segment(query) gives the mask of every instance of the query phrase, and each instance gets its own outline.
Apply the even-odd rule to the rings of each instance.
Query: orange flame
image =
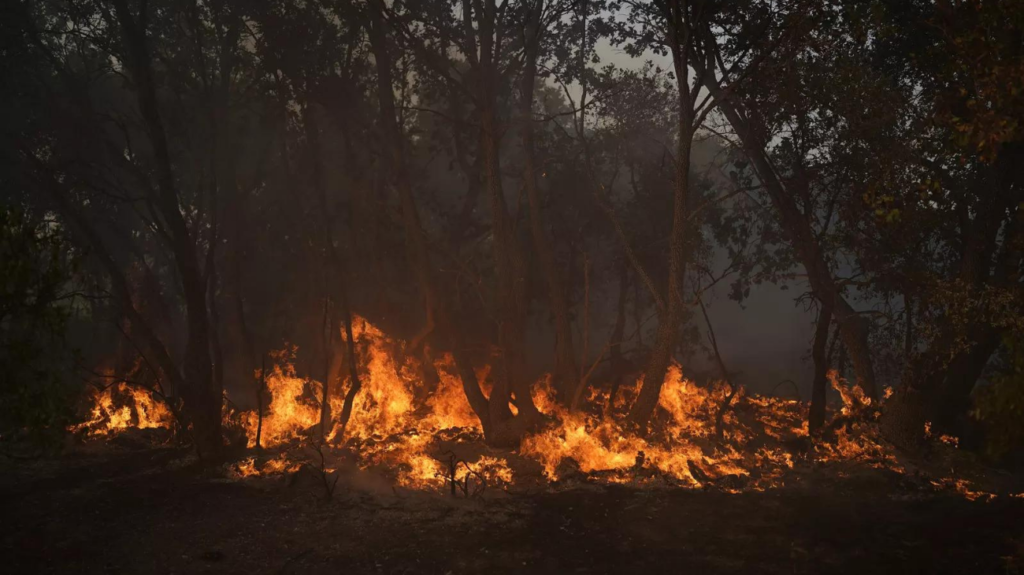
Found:
[[[557,400],[550,375],[542,378],[531,388],[534,402],[549,424],[523,439],[518,454],[536,461],[548,480],[561,480],[585,473],[590,480],[642,483],[661,480],[694,487],[713,484],[726,491],[766,488],[783,484],[797,457],[818,461],[854,461],[902,472],[893,452],[879,439],[868,409],[872,401],[832,371],[827,375],[842,399],[840,415],[828,441],[808,437],[807,406],[802,401],[753,395],[720,382],[702,387],[683,377],[681,367],[673,364],[666,374],[657,409],[647,434],[640,436],[627,423],[623,414],[638,394],[640,380],[624,386],[612,400],[607,389],[589,389],[589,410],[571,412]],[[364,319],[356,317],[352,328],[361,388],[354,396],[350,419],[343,427],[338,419],[351,386],[347,368],[331,375],[329,408],[335,423],[326,435],[324,449],[346,448],[362,468],[377,467],[389,473],[399,485],[423,489],[444,489],[451,479],[447,451],[455,443],[479,444],[483,434],[480,422],[468,404],[451,355],[440,355],[430,365],[406,352],[404,342],[393,339]],[[263,413],[261,446],[283,446],[317,436],[321,415],[322,382],[298,376],[293,364],[297,349],[289,346],[275,354],[265,379],[270,400]],[[170,411],[143,391],[122,384],[95,395],[90,420],[76,427],[92,434],[105,434],[131,427],[169,427],[173,420]],[[465,455],[455,478],[482,477],[488,485],[510,486],[518,474],[500,453],[482,454]],[[229,470],[236,478],[295,471],[301,463],[283,454],[259,465],[256,458],[243,459]],[[238,415],[252,448],[260,420],[251,410]],[[944,479],[942,485],[973,497],[967,483]],[[481,381],[487,380],[489,366],[478,368]],[[956,446],[955,438],[940,437],[939,441]],[[437,377],[424,378],[425,368],[436,372]]]
[[[297,376],[291,361],[297,351],[295,347],[289,347],[274,354],[275,365],[270,372],[266,374],[265,383],[271,397],[271,402],[267,407],[263,417],[260,442],[263,447],[273,447],[299,436],[302,432],[318,423],[321,414],[319,408],[303,399],[308,384],[319,387],[319,383],[308,381]],[[258,415],[253,411],[242,413],[242,424],[247,433],[249,447],[255,447],[257,428],[259,424]]]
[[[172,426],[174,421],[173,415],[165,403],[156,400],[150,392],[122,382],[101,390],[91,389],[89,398],[92,403],[89,419],[71,427],[72,432],[84,432],[89,436],[103,436],[133,428],[143,429],[168,428]]]

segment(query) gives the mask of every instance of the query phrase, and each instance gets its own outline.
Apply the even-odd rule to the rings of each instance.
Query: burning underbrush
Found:
[[[90,438],[107,438],[131,431],[152,435],[155,438],[167,439],[176,422],[174,415],[164,400],[152,391],[131,385],[125,382],[119,382],[100,388],[92,387],[87,390],[84,400],[88,407],[88,414],[82,422],[71,427],[70,431]]]
[[[390,486],[473,496],[486,491],[523,491],[584,482],[712,488],[728,492],[763,490],[798,480],[801,470],[825,466],[875,468],[899,476],[916,475],[879,436],[876,423],[879,408],[833,373],[831,379],[843,402],[824,431],[812,440],[806,426],[807,406],[802,401],[754,395],[720,382],[704,387],[684,378],[678,365],[668,370],[658,409],[647,435],[634,434],[624,423],[626,412],[636,396],[640,382],[624,386],[613,396],[607,388],[592,387],[585,409],[572,413],[556,402],[549,377],[533,385],[533,401],[544,415],[543,423],[514,450],[493,449],[484,444],[482,426],[467,402],[451,356],[439,356],[432,367],[437,377],[426,378],[418,359],[403,355],[403,345],[361,318],[353,325],[361,384],[352,397],[347,422],[345,402],[352,382],[343,376],[329,391],[325,407],[322,383],[299,375],[294,368],[294,347],[276,353],[273,366],[258,378],[265,387],[263,413],[225,409],[224,424],[247,447],[245,456],[227,466],[229,475],[242,480],[254,477],[311,475],[331,492],[341,478],[371,477]],[[75,428],[90,437],[103,437],[132,428],[170,429],[175,421],[170,410],[147,392],[121,384],[93,394],[91,418]],[[964,479],[935,478],[916,480],[932,489],[957,491],[971,497],[987,496]],[[935,444],[955,450],[953,438],[941,438]],[[488,373],[485,368],[477,373],[487,394]],[[319,429],[324,411],[333,425],[328,429]]]

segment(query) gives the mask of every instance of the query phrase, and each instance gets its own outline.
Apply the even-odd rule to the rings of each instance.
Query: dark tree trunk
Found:
[[[262,447],[261,442],[262,431],[264,411],[264,393],[266,386],[266,353],[261,358],[260,373],[256,388],[257,410],[257,428],[255,444],[258,449]]]
[[[689,182],[691,164],[690,157],[694,132],[693,104],[688,78],[688,48],[679,44],[684,17],[676,13],[667,32],[667,42],[671,48],[679,92],[679,131],[675,158],[672,212],[672,227],[669,244],[669,274],[667,290],[664,297],[665,307],[659,315],[659,326],[656,339],[647,363],[640,392],[629,414],[629,421],[642,431],[646,430],[649,421],[658,403],[666,372],[670,364],[677,343],[684,303],[682,295],[686,272],[685,240],[687,235],[688,207],[690,189]]]
[[[610,339],[611,343],[609,347],[610,371],[612,381],[607,404],[605,408],[605,414],[609,413],[620,388],[623,379],[629,370],[628,365],[622,354],[623,340],[625,333],[627,298],[629,284],[628,277],[628,262],[624,260],[619,266],[619,288],[616,319]]]
[[[809,432],[813,434],[820,430],[824,424],[826,412],[826,395],[828,382],[827,375],[829,367],[828,355],[828,344],[830,328],[832,321],[832,314],[830,308],[823,305],[820,311],[817,321],[812,350],[812,355],[814,367],[810,407],[808,418]]]
[[[502,187],[500,164],[501,127],[498,120],[497,76],[499,55],[495,41],[497,10],[494,0],[485,0],[476,10],[479,45],[479,56],[474,63],[477,79],[477,115],[479,122],[479,145],[481,180],[489,198],[492,236],[492,253],[496,272],[495,287],[498,312],[498,344],[501,354],[494,371],[494,383],[489,401],[489,422],[492,432],[489,441],[493,444],[511,445],[517,443],[525,431],[537,420],[539,413],[533,403],[528,382],[523,371],[525,360],[526,271],[521,251],[510,220]],[[514,395],[519,413],[514,421],[508,405]],[[471,2],[466,1],[463,8],[470,9]]]
[[[520,134],[524,157],[524,169],[523,174],[530,215],[530,230],[534,249],[537,255],[547,290],[548,303],[554,318],[555,336],[556,375],[555,384],[560,396],[564,401],[574,396],[579,385],[580,373],[576,362],[568,302],[550,241],[547,235],[539,189],[533,121],[533,103],[538,52],[543,31],[541,20],[544,4],[543,0],[537,0],[530,6],[529,17],[525,32],[524,62],[520,90]]]
[[[997,325],[980,310],[966,328],[940,324],[940,333],[925,350],[911,354],[899,388],[887,405],[882,418],[882,429],[891,441],[905,447],[916,448],[922,440],[924,422],[931,422],[933,432],[967,437],[969,443],[976,428],[967,416],[971,403],[970,395],[992,355],[997,350],[1005,329]],[[979,292],[988,288],[1017,289],[1021,280],[1021,263],[1024,258],[1024,210],[1019,208],[1024,183],[1019,166],[1024,157],[1024,147],[1012,144],[1005,147],[990,171],[987,181],[993,194],[999,194],[999,199],[962,223],[963,240],[956,280]],[[1001,233],[1005,239],[1000,244],[996,240]]]
[[[418,349],[436,327],[435,311],[438,304],[430,267],[430,258],[405,159],[404,138],[397,119],[397,113],[393,90],[392,60],[382,19],[378,10],[374,9],[370,11],[371,22],[369,34],[376,64],[379,119],[388,158],[382,163],[391,179],[400,200],[407,258],[416,278],[424,302],[425,323],[420,332],[413,338],[411,348]]]
[[[400,198],[407,258],[416,278],[423,300],[425,315],[425,324],[409,346],[415,351],[428,339],[440,344],[441,349],[451,349],[456,368],[471,407],[485,429],[489,428],[489,409],[469,358],[462,350],[462,343],[449,308],[449,303],[437,290],[425,233],[421,223],[406,161],[404,136],[398,123],[393,90],[392,60],[388,47],[385,27],[381,14],[382,6],[377,3],[370,11],[369,35],[376,62],[378,99],[381,125],[389,157],[385,164]]]
[[[350,385],[345,397],[338,424],[340,428],[339,438],[343,438],[351,415],[355,400],[361,388],[361,381],[358,373],[357,358],[352,326],[352,314],[346,297],[342,301],[342,315],[346,338],[346,360],[349,370]]]
[[[752,119],[759,117],[756,110],[748,110],[747,105],[733,90],[733,85],[722,86],[715,73],[709,73],[717,54],[717,45],[713,40],[707,43],[711,54],[707,62],[694,58],[695,71],[716,101],[718,109],[723,113],[738,136],[760,182],[764,187],[780,218],[781,224],[800,262],[804,267],[815,296],[822,304],[830,308],[839,327],[839,331],[856,373],[857,383],[868,397],[878,399],[872,355],[868,341],[870,323],[856,312],[845,298],[830,269],[823,250],[812,228],[810,217],[802,212],[795,199],[796,192],[786,187],[773,165],[767,151],[767,143],[758,135],[767,133],[763,126],[755,125]]]
[[[155,204],[164,222],[184,295],[188,330],[185,353],[183,383],[180,389],[186,415],[193,428],[193,436],[198,453],[203,460],[214,461],[219,459],[222,447],[221,428],[222,391],[215,387],[210,354],[210,338],[205,285],[194,244],[182,213],[163,123],[160,115],[144,23],[147,15],[132,16],[125,0],[112,0],[121,30],[122,40],[130,70],[135,81],[138,104],[154,154],[158,191]]]
[[[956,339],[951,333],[939,338],[926,350],[918,354],[908,363],[898,390],[887,403],[882,419],[882,429],[889,440],[903,448],[916,449],[923,440],[925,423],[929,423],[933,432],[961,437],[969,427],[967,413],[971,405],[970,395],[990,358],[1000,343],[1000,330],[987,324],[978,326],[967,334],[969,343],[950,359],[950,349]]]
[[[338,327],[332,303],[329,299],[325,299],[322,332],[322,347],[324,351],[322,375],[322,382],[320,402],[321,407],[320,416],[320,435],[322,439],[327,437],[333,427],[330,398],[333,375],[331,367],[334,362],[334,342]]]
[[[330,368],[334,351],[333,338],[336,323],[333,319],[331,310],[335,297],[341,306],[341,311],[348,331],[351,323],[348,296],[348,274],[343,261],[334,244],[334,235],[333,230],[334,216],[331,212],[327,194],[327,186],[323,170],[323,154],[321,149],[319,126],[316,120],[316,113],[307,101],[303,109],[303,122],[312,163],[312,185],[317,198],[320,215],[320,247],[326,271],[324,290],[324,318],[322,327],[323,373],[324,378],[321,396],[322,403],[320,429],[325,436],[332,427],[330,405]],[[357,372],[354,345],[350,337],[348,344],[352,378],[350,394],[357,393],[361,386]]]
[[[492,425],[498,425],[512,418],[508,404],[514,393],[521,417],[531,417],[536,415],[536,409],[532,402],[522,369],[525,364],[524,333],[524,320],[526,305],[526,289],[525,267],[516,238],[512,232],[501,183],[498,144],[499,139],[497,123],[493,108],[487,107],[480,111],[481,121],[482,179],[490,199],[492,222],[492,250],[496,271],[496,286],[499,324],[498,328],[499,346],[502,352],[494,373],[494,384],[489,403],[489,415]]]

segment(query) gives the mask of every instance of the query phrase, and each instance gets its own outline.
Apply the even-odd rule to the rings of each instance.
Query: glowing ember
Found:
[[[278,457],[269,460],[258,466],[255,457],[249,457],[234,463],[227,466],[228,473],[234,477],[241,478],[272,475],[295,472],[301,468],[301,464],[290,460],[286,454],[282,453]]]
[[[973,501],[981,499],[988,500],[995,498],[995,494],[989,492],[973,489],[971,485],[966,479],[960,478],[944,478],[937,481],[931,481],[931,484],[939,490],[948,490],[957,492],[967,499]]]

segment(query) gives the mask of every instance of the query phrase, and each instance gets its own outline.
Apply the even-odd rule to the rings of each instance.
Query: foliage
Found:
[[[41,218],[34,218],[16,207],[1,207],[0,212],[0,345],[0,434],[24,429],[49,435],[58,434],[70,417],[77,390],[69,381],[66,363],[70,356],[64,338],[70,312],[69,296],[64,293],[77,267],[77,258],[71,254],[57,224]]]
[[[1024,334],[1017,332],[1004,338],[1003,365],[992,378],[992,382],[977,392],[976,407],[971,414],[986,425],[986,448],[991,456],[1000,457],[1014,450],[1024,447]]]

